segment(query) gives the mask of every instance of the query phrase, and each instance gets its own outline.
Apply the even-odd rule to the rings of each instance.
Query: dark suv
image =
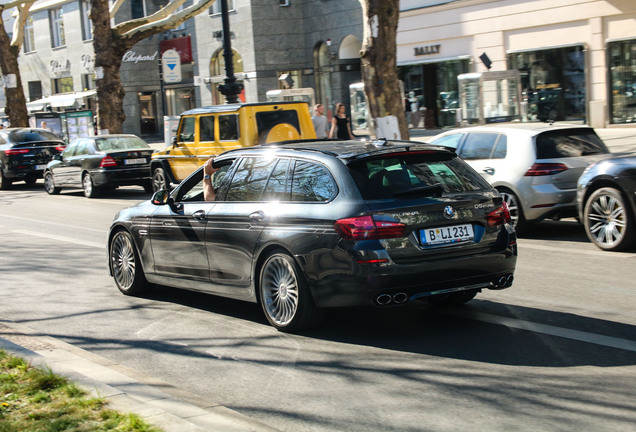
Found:
[[[34,184],[38,178],[42,178],[44,169],[53,156],[59,154],[66,146],[65,142],[52,132],[44,129],[26,128],[11,128],[0,130],[0,189],[8,189],[14,181],[24,181],[28,184]]]
[[[499,289],[511,286],[517,257],[516,237],[507,207],[499,193],[449,149],[413,142],[389,142],[382,140],[371,143],[355,141],[315,141],[289,142],[228,151],[216,158],[214,164],[219,169],[212,178],[217,200],[204,202],[202,168],[197,170],[170,193],[161,190],[151,200],[118,213],[108,236],[109,268],[119,289],[125,294],[141,294],[152,282],[260,303],[270,324],[283,331],[296,331],[318,323],[323,308],[360,305],[397,306],[425,298],[436,304],[457,304],[469,301],[482,289]]]

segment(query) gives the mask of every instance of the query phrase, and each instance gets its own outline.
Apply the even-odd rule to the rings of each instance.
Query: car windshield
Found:
[[[459,193],[469,191],[491,189],[490,185],[462,161],[454,155],[428,151],[416,152],[390,154],[351,163],[348,167],[364,199],[366,200],[413,196],[440,196],[446,193]]]
[[[569,130],[559,130],[544,132],[538,135],[536,140],[537,159],[547,159],[582,156],[601,154],[609,153],[605,145],[592,129],[571,129]]]
[[[96,146],[99,151],[123,150],[136,149],[141,149],[150,148],[148,144],[140,138],[136,137],[110,137],[106,138],[99,138],[95,139]]]
[[[10,133],[10,140],[14,142],[21,143],[39,142],[46,141],[60,141],[60,138],[54,133],[42,130],[30,130],[23,130],[15,131]]]

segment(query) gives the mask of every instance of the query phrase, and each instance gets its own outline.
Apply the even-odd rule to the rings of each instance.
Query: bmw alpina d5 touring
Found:
[[[259,303],[268,321],[280,331],[296,331],[319,324],[324,308],[354,306],[398,307],[423,298],[435,304],[458,304],[467,302],[483,289],[503,289],[512,285],[517,256],[516,234],[510,222],[510,214],[500,194],[450,149],[420,143],[379,140],[374,142],[316,141],[286,142],[227,151],[213,161],[218,170],[208,179],[199,168],[170,193],[161,189],[150,200],[118,213],[108,235],[109,269],[120,292],[136,296],[156,283]],[[215,201],[204,201],[204,182],[211,182],[216,192]]]

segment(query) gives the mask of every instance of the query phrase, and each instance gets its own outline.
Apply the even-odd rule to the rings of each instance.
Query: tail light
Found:
[[[117,162],[109,155],[106,155],[102,160],[100,164],[100,167],[112,167],[117,166]]]
[[[55,149],[59,152],[60,152],[64,151],[66,147],[62,146],[56,146]]]
[[[30,150],[28,149],[8,149],[4,151],[6,155],[11,155],[24,154],[29,153]]]
[[[534,163],[531,167],[525,174],[525,176],[540,176],[551,175],[559,173],[568,170],[567,166],[561,163]]]
[[[503,202],[501,206],[489,213],[486,217],[488,226],[494,226],[506,224],[511,222],[511,217],[509,209],[507,203]]]
[[[362,216],[360,217],[348,218],[337,220],[334,226],[336,230],[342,238],[350,240],[363,240],[380,239],[404,237],[406,227],[403,223],[376,220],[371,216]]]

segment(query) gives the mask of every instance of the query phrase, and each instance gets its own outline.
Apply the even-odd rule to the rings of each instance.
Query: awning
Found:
[[[65,93],[52,95],[35,101],[27,102],[27,108],[29,112],[44,111],[47,107],[58,108],[79,108],[85,103],[84,98],[93,96],[96,94],[96,90],[90,90],[81,92]]]

